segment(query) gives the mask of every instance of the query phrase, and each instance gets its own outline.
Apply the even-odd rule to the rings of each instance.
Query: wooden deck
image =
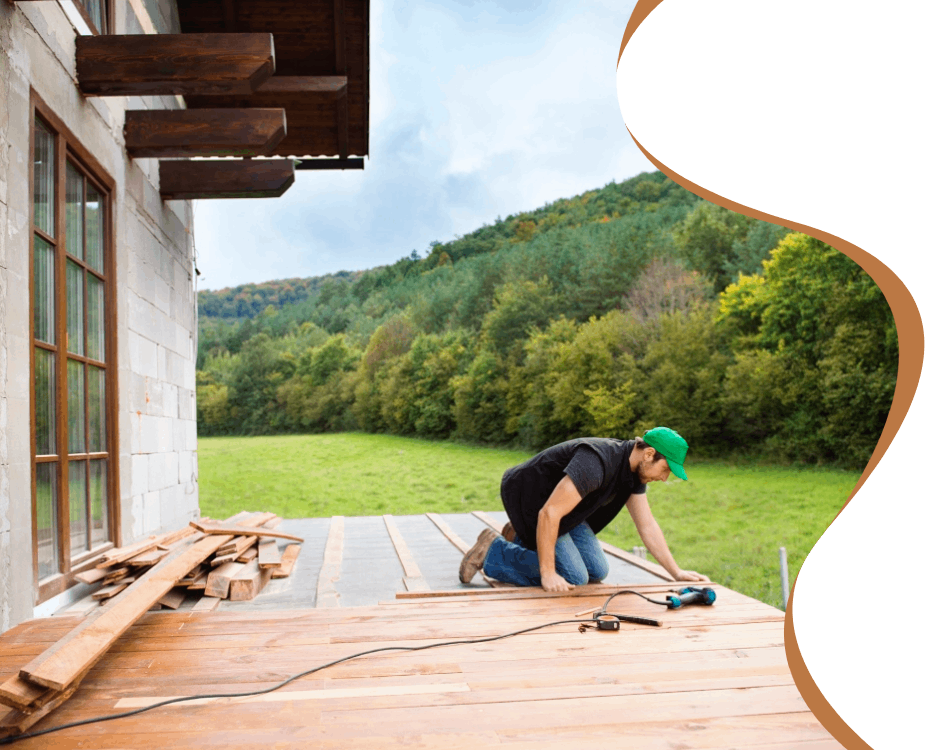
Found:
[[[352,562],[351,526],[362,539],[356,519],[330,520],[303,553],[303,583],[315,582],[312,604],[299,608],[281,606],[291,589],[276,592],[276,602],[223,603],[217,612],[171,611],[149,612],[123,635],[84,680],[72,699],[36,726],[36,730],[96,716],[114,714],[170,697],[262,690],[294,674],[356,652],[388,646],[418,646],[448,640],[490,637],[556,620],[571,622],[493,642],[444,646],[423,651],[378,653],[327,668],[262,696],[169,705],[127,718],[74,728],[17,743],[19,748],[254,748],[403,748],[471,750],[480,745],[516,750],[583,747],[593,741],[637,749],[743,748],[816,750],[841,748],[810,713],[793,683],[783,650],[783,612],[718,585],[716,605],[671,611],[633,596],[619,596],[609,611],[659,618],[661,628],[624,624],[619,632],[578,631],[576,614],[601,605],[608,594],[621,588],[640,590],[658,600],[674,586],[649,571],[654,580],[581,587],[565,594],[548,594],[539,589],[493,588],[486,582],[439,591],[414,527],[416,516],[379,521],[398,566],[368,573],[369,589],[378,591],[385,581],[398,584],[381,601],[350,607],[352,568],[369,568],[379,553]],[[0,679],[4,679],[71,629],[80,619],[64,616],[26,622],[0,636]],[[396,545],[388,527],[393,524],[404,542]],[[452,524],[464,541],[468,533],[458,521]],[[455,561],[462,555],[452,543]]]

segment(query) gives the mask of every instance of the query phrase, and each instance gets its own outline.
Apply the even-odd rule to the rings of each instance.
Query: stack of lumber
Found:
[[[276,546],[276,538],[302,540],[273,530],[283,520],[271,513],[241,513],[221,523],[206,519],[191,523],[190,527],[109,551],[96,568],[80,576],[86,582],[99,582],[103,586],[95,593],[94,610],[76,627],[20,669],[19,673],[0,685],[0,702],[11,709],[0,717],[0,738],[23,732],[73,695],[85,675],[127,629],[153,606],[178,607],[190,590],[204,590],[201,609],[213,609],[222,598],[253,599],[271,577],[288,577],[300,547],[291,544],[281,557]]]

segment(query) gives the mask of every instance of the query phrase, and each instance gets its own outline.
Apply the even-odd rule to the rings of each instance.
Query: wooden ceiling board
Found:
[[[273,32],[277,76],[337,76],[334,12],[334,0],[255,0],[251,2],[234,2],[234,32]],[[188,108],[254,107],[285,108],[288,134],[272,154],[276,156],[339,156],[337,105],[316,94],[301,94],[257,94],[249,97],[207,96],[187,96],[186,101]],[[344,0],[344,21],[346,57],[348,132],[348,156],[368,156],[369,149],[369,0]],[[229,32],[222,0],[178,0],[178,7],[183,33],[222,33]]]

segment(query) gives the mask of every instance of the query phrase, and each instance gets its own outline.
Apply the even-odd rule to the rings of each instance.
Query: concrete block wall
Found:
[[[127,159],[122,131],[125,109],[182,107],[178,97],[84,98],[76,87],[75,39],[82,22],[66,0],[55,3],[0,3],[0,631],[67,601],[68,593],[37,606],[32,574],[30,398],[29,279],[30,237],[30,85],[115,181],[113,197],[117,344],[116,356],[107,357],[118,376],[117,406],[119,479],[120,541],[127,544],[143,535],[180,527],[199,514],[195,419],[196,298],[191,203],[160,200],[156,159]],[[115,0],[115,33],[178,33],[176,5],[168,0]]]

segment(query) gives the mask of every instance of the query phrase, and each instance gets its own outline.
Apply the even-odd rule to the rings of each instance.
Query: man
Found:
[[[632,441],[602,438],[580,438],[556,445],[504,473],[500,493],[510,521],[503,537],[485,528],[474,547],[464,555],[459,572],[460,581],[468,583],[480,568],[490,578],[522,586],[542,586],[545,591],[565,591],[579,585],[602,580],[610,569],[596,535],[626,506],[646,548],[676,581],[705,581],[707,576],[679,568],[648,505],[646,483],[666,480],[670,473],[686,481],[683,465],[689,444],[673,429],[658,426]]]

